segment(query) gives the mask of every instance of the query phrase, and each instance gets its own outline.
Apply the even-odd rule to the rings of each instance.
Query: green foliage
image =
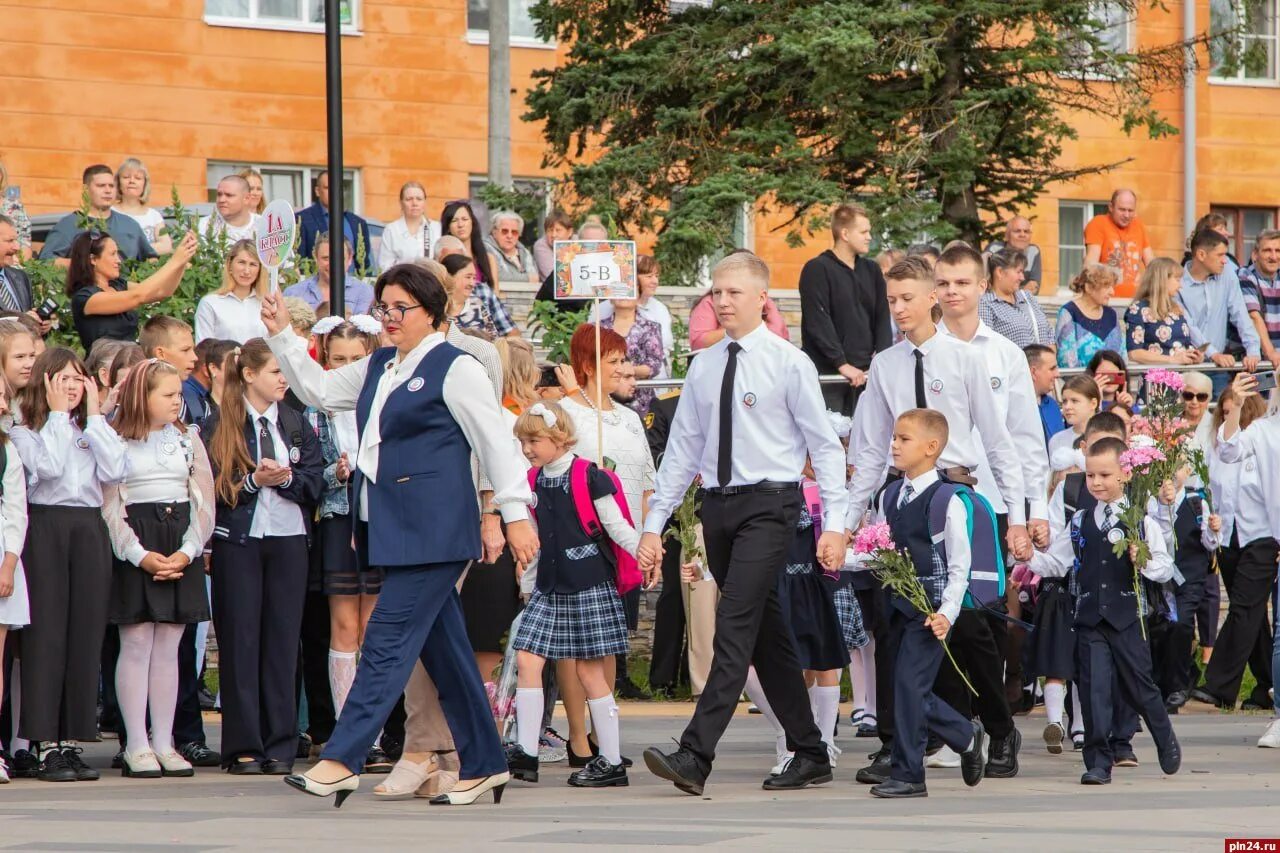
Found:
[[[485,184],[478,192],[478,198],[487,205],[490,211],[511,210],[520,215],[526,224],[539,224],[547,211],[544,197],[530,188],[510,188],[495,184]]]
[[[901,244],[925,235],[979,239],[1012,211],[1025,210],[1048,185],[1116,167],[1120,159],[1065,169],[1060,163],[1064,140],[1076,137],[1072,116],[1085,111],[1157,137],[1177,132],[1152,106],[1156,93],[1178,87],[1195,62],[1194,44],[1143,45],[1134,51],[1116,51],[1101,17],[1104,7],[1128,15],[1160,0],[889,0],[716,0],[712,6],[669,15],[667,0],[540,0],[532,9],[540,34],[569,47],[563,64],[536,72],[526,119],[543,122],[548,167],[568,170],[564,191],[625,228],[655,231],[664,274],[677,281],[691,281],[700,260],[732,247],[733,225],[743,207],[782,214],[787,239],[796,243],[823,225],[827,205],[855,196],[869,205],[884,239]]]
[[[548,361],[559,364],[568,363],[570,341],[577,328],[588,321],[590,311],[589,307],[577,312],[566,312],[559,310],[554,302],[542,301],[535,301],[529,312],[528,330],[531,335],[541,331],[541,345],[547,352]]]
[[[688,324],[683,313],[674,313],[672,317],[673,352],[671,357],[672,365],[672,377],[682,379],[687,375],[688,365],[688,357],[690,353]]]

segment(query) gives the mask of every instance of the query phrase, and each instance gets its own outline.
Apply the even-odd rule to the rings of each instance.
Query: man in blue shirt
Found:
[[[1039,401],[1039,411],[1047,447],[1049,438],[1066,427],[1059,403],[1055,396],[1059,370],[1053,347],[1041,344],[1031,344],[1023,348],[1026,356],[1032,377],[1034,389]]]
[[[1245,353],[1242,363],[1246,371],[1254,371],[1260,360],[1260,340],[1248,313],[1237,274],[1226,268],[1229,240],[1212,229],[1203,229],[1193,235],[1190,247],[1191,257],[1185,267],[1178,299],[1185,311],[1188,321],[1197,328],[1209,342],[1204,353],[1218,367],[1230,367],[1236,365],[1236,357],[1226,352],[1229,322],[1244,343]],[[1213,372],[1215,397],[1230,382],[1230,374]]]
[[[329,211],[329,181],[327,172],[319,174],[314,189],[316,203],[298,211],[297,220],[300,234],[299,255],[305,257],[313,256],[320,235],[329,233],[331,229]],[[372,276],[378,273],[368,224],[366,220],[347,209],[344,213],[343,233],[344,245],[351,248],[353,254],[348,257],[348,271],[352,271],[352,260],[358,242],[362,245],[361,267],[353,272],[361,276]]]
[[[327,234],[319,234],[314,251],[314,259],[316,263],[316,274],[284,290],[284,296],[300,298],[314,309],[323,304],[327,305],[331,302],[330,293],[330,242]],[[374,299],[374,288],[347,272],[345,279],[344,314],[351,315],[369,313]],[[345,243],[344,252],[349,267],[351,259],[351,243]]]
[[[132,217],[113,211],[110,206],[116,201],[116,187],[114,174],[108,166],[100,164],[88,167],[83,174],[83,190],[88,202],[90,219],[104,222],[107,232],[115,242],[122,257],[131,260],[143,260],[157,257],[157,253],[147,240],[141,228]],[[55,259],[58,266],[69,266],[68,257],[72,241],[83,229],[79,228],[78,214],[73,212],[60,219],[48,235],[40,254],[41,259]]]

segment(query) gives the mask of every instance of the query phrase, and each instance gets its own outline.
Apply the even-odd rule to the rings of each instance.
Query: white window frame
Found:
[[[1107,212],[1108,201],[1062,199],[1058,200],[1058,254],[1057,258],[1058,266],[1058,289],[1068,288],[1070,282],[1066,275],[1067,265],[1063,263],[1062,257],[1064,250],[1073,251],[1078,250],[1081,258],[1081,267],[1088,251],[1084,241],[1084,229],[1092,218],[1098,214]],[[1061,240],[1061,231],[1062,211],[1072,209],[1081,210],[1083,214],[1079,243],[1066,243]]]
[[[298,210],[314,202],[313,183],[318,176],[327,171],[327,167],[296,164],[266,163],[225,160],[206,160],[206,184],[209,180],[210,171],[215,167],[232,167],[232,174],[244,168],[252,168],[260,172],[266,171],[277,172],[297,172],[302,179],[305,197],[294,204]],[[362,215],[363,207],[362,177],[360,168],[345,165],[344,173],[350,175],[352,180],[352,208],[347,211]],[[267,198],[268,203],[274,199]]]
[[[1275,68],[1271,77],[1246,77],[1246,68],[1242,61],[1235,76],[1228,77],[1217,74],[1210,64],[1208,81],[1212,84],[1219,85],[1257,87],[1271,87],[1280,88],[1280,0],[1269,0],[1275,33],[1270,36],[1244,35],[1240,37],[1241,52],[1242,56],[1245,49],[1244,45],[1251,41],[1263,41],[1270,40],[1274,42],[1273,52]],[[1243,0],[1228,0],[1235,9],[1237,19],[1243,18]],[[1210,9],[1210,20],[1212,23],[1212,3]]]
[[[1120,47],[1120,52],[1132,52],[1134,48],[1135,33],[1137,28],[1136,11],[1130,13],[1120,25],[1123,29],[1123,43]],[[1098,0],[1090,5],[1094,7],[1093,17],[1101,19],[1105,17],[1101,8],[1112,4],[1107,0]],[[1084,79],[1104,79],[1104,75],[1093,73],[1084,73]],[[1085,45],[1078,45],[1082,58],[1087,58]],[[1109,27],[1102,30],[1099,34],[1109,29],[1114,27]],[[1069,77],[1071,72],[1065,72]]]
[[[247,17],[204,14],[203,19],[206,24],[213,26],[310,33],[323,33],[326,26],[322,23],[314,23],[310,19],[315,8],[324,4],[325,0],[300,0],[302,12],[302,16],[296,20],[259,16],[260,0],[247,0],[249,12]],[[341,26],[341,34],[349,36],[362,36],[361,24],[362,0],[348,0],[352,9],[352,23]],[[206,9],[208,0],[204,0]]]
[[[534,37],[511,35],[510,40],[510,46],[514,48],[528,48],[548,50],[555,50],[559,44],[554,40],[547,41]],[[468,26],[465,36],[467,43],[474,45],[488,46],[489,42],[489,33],[487,29],[475,29]]]

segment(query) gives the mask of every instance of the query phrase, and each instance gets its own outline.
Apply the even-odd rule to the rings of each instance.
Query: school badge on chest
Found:
[[[757,398],[755,394],[751,392],[749,392],[744,395],[743,400],[744,405],[748,408],[754,408],[757,402]]]
[[[171,455],[175,453],[177,449],[177,445],[171,442],[164,442],[161,446],[162,451],[167,455]]]
[[[86,438],[82,436],[76,440],[76,446],[80,449],[85,450],[89,448],[89,443]]]
[[[300,460],[300,451],[298,447],[291,447],[289,453],[289,459],[292,464],[297,464]]]
[[[1124,537],[1123,532],[1118,528],[1113,528],[1108,532],[1107,537],[1108,541],[1113,545],[1119,543]]]
[[[990,381],[992,390],[994,391],[998,391],[1002,384],[1002,380],[998,377],[992,377]]]
[[[410,392],[416,392],[422,389],[425,384],[425,380],[420,377],[415,377],[408,383],[407,387]]]
[[[941,379],[935,379],[930,384],[930,391],[935,394],[939,394],[943,391],[944,385]]]

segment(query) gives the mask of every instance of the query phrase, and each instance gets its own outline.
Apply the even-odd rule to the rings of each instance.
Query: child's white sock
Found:
[[[811,701],[815,709],[815,720],[823,741],[829,746],[834,746],[835,729],[839,713],[840,686],[834,686],[825,687],[815,685],[809,689]]]
[[[780,760],[787,755],[785,732],[770,705],[760,683],[754,667],[750,667],[748,673],[745,689],[748,698],[757,706],[772,728],[775,735],[775,750]]]
[[[1078,733],[1083,733],[1085,727],[1082,709],[1080,691],[1080,684],[1075,682],[1071,691],[1072,720],[1071,733],[1073,736]]]
[[[595,699],[588,699],[588,706],[594,732],[598,743],[600,755],[615,766],[621,764],[618,710],[612,694]]]
[[[877,705],[875,652],[875,642],[872,638],[867,644],[855,651],[855,656],[859,661],[859,670],[865,695],[865,713],[878,721]]]
[[[518,742],[526,754],[537,757],[538,753],[544,707],[544,690],[540,687],[535,688],[517,688],[515,698]]]
[[[1062,724],[1064,711],[1066,689],[1065,684],[1060,683],[1046,682],[1044,686],[1045,707],[1048,722]]]

